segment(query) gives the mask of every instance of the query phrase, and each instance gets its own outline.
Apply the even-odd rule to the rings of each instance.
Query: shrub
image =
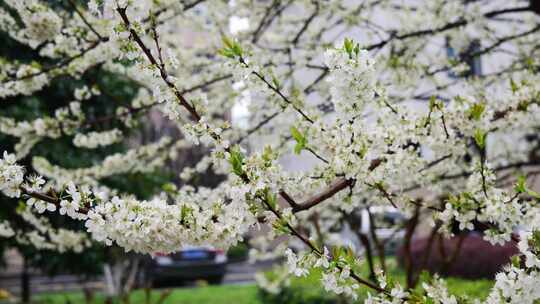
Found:
[[[228,258],[230,262],[241,261],[242,261],[246,260],[248,255],[249,249],[248,245],[244,243],[238,243],[237,245],[230,248],[227,253]]]
[[[299,278],[293,277],[290,281],[290,285],[281,288],[280,292],[276,294],[269,293],[259,288],[259,297],[264,304],[280,304],[284,303],[291,304],[331,304],[346,303],[346,301],[335,294],[326,292],[321,286],[320,281],[321,276],[320,272],[311,272],[306,278]]]
[[[448,239],[436,237],[433,242],[427,260],[424,256],[428,249],[429,237],[423,237],[412,240],[411,249],[411,257],[413,269],[416,271],[426,270],[432,273],[438,273],[443,276],[449,276],[460,277],[469,279],[488,278],[494,278],[495,274],[501,271],[503,266],[510,262],[510,258],[519,252],[513,242],[509,242],[502,246],[498,245],[495,246],[484,240],[481,234],[477,233],[470,233],[465,236],[460,250],[454,261],[445,268],[444,256],[449,257],[453,254],[458,244],[459,236],[453,237]],[[398,252],[398,260],[400,265],[404,266],[404,248],[402,247]]]

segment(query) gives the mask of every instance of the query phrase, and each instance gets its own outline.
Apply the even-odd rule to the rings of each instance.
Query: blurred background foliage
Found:
[[[126,78],[109,72],[98,65],[88,70],[78,79],[65,76],[58,76],[46,87],[31,96],[18,96],[1,99],[0,116],[13,118],[17,121],[30,121],[45,116],[54,116],[54,112],[59,108],[68,106],[74,99],[74,90],[83,86],[100,88],[101,94],[81,102],[83,110],[89,120],[99,117],[114,115],[118,106],[129,106],[138,89],[137,85]],[[8,247],[16,248],[23,257],[27,266],[40,269],[48,274],[69,273],[90,276],[99,274],[102,268],[98,267],[112,256],[110,252],[113,248],[106,248],[99,244],[93,244],[91,248],[81,253],[59,253],[46,250],[37,250],[31,246],[22,245],[7,239],[0,239],[0,257]],[[72,142],[74,136],[63,136],[57,139],[47,138],[34,146],[29,154],[19,161],[29,173],[33,173],[32,160],[34,156],[46,157],[52,164],[67,168],[76,168],[87,167],[100,162],[110,154],[126,151],[129,147],[129,143],[123,142],[95,149],[83,149],[75,147]],[[109,177],[100,181],[105,185],[122,193],[130,193],[141,199],[147,199],[160,190],[163,183],[170,180],[173,174],[167,170],[146,174],[140,173]],[[13,40],[4,33],[0,33],[0,57],[9,61],[31,62],[35,60],[45,64],[48,60],[40,56],[38,50],[34,50]],[[1,196],[0,219],[8,218],[15,223],[15,227],[23,231],[28,230],[28,225],[15,213],[19,201]],[[76,230],[84,229],[81,223],[57,214],[47,214],[53,226]],[[92,126],[93,132],[117,127],[128,137],[136,136],[141,128],[127,129],[118,121],[111,120]],[[14,137],[0,133],[0,142],[1,150],[13,151],[18,139]],[[0,260],[3,265],[5,260]]]

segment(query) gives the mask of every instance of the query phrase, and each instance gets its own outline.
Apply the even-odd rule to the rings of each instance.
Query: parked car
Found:
[[[227,257],[226,253],[222,250],[209,247],[186,247],[173,254],[157,254],[152,258],[148,260],[145,266],[143,281],[147,284],[156,285],[171,284],[202,279],[207,281],[211,284],[217,284],[221,283],[226,273]]]

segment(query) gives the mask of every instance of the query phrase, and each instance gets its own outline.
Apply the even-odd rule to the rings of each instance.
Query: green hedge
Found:
[[[241,261],[247,260],[248,255],[249,251],[249,246],[244,243],[238,243],[238,244],[230,248],[227,253],[228,258],[230,262]]]

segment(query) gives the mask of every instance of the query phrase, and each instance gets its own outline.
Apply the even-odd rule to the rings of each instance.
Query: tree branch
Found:
[[[175,84],[171,82],[164,68],[160,66],[152,54],[150,50],[144,43],[138,34],[135,30],[131,28],[131,25],[126,13],[126,8],[121,8],[119,7],[116,9],[125,25],[129,30],[131,38],[135,41],[152,65],[156,66],[160,73],[161,78],[165,83],[173,92],[179,101],[182,106],[189,112],[193,120],[198,122],[201,118],[194,107],[187,101],[178,89]]]

